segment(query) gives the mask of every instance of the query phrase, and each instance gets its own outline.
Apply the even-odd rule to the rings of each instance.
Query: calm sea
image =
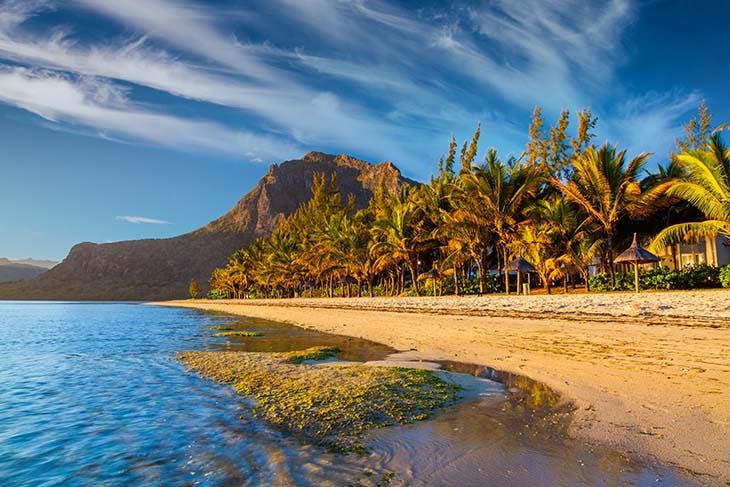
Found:
[[[613,452],[596,449],[553,434],[545,434],[529,413],[515,416],[501,393],[459,404],[422,423],[377,431],[369,441],[370,456],[330,454],[315,446],[301,444],[252,417],[249,406],[229,388],[189,374],[174,358],[178,351],[231,348],[286,349],[325,342],[349,350],[350,359],[377,357],[390,350],[366,342],[316,333],[285,325],[174,308],[162,308],[133,304],[0,302],[0,486],[164,485],[168,486],[267,485],[506,485],[688,485],[670,469],[637,463]],[[268,339],[256,342],[215,337],[210,325],[236,325],[263,328]]]

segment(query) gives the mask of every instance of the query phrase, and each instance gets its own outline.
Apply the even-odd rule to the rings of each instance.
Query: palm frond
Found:
[[[695,222],[676,224],[664,229],[658,234],[654,238],[649,247],[649,251],[656,252],[677,243],[694,241],[701,238],[709,237],[713,238],[719,235],[730,236],[730,223],[726,221],[714,220],[709,220],[701,222]]]

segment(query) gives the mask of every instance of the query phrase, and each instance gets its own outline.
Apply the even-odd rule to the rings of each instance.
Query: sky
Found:
[[[190,231],[225,213],[265,174],[270,164],[300,157],[310,150],[349,154],[372,162],[393,161],[407,177],[425,181],[432,173],[452,134],[464,141],[482,123],[481,156],[493,146],[505,157],[523,151],[532,109],[539,104],[549,123],[563,110],[591,109],[598,118],[595,143],[611,142],[633,154],[654,151],[653,164],[664,163],[676,137],[704,99],[718,123],[729,121],[730,44],[725,25],[730,15],[729,1],[539,0],[434,1],[354,0],[255,0],[198,2],[177,0],[0,0],[0,257],[62,259],[76,242],[169,237]]]

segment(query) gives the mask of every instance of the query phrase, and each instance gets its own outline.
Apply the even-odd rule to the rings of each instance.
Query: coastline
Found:
[[[697,480],[710,485],[725,485],[730,479],[730,362],[730,292],[719,290],[630,294],[408,298],[354,298],[229,301],[192,300],[161,302],[154,305],[187,307],[282,321],[328,332],[365,338],[404,350],[415,349],[419,358],[480,363],[500,370],[521,374],[549,385],[577,405],[571,434],[648,456],[697,474]]]

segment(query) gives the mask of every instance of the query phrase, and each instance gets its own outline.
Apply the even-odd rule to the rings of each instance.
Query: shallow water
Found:
[[[190,374],[173,358],[178,351],[227,349],[280,351],[317,345],[331,345],[342,349],[341,358],[352,360],[378,360],[393,350],[361,340],[317,333],[288,325],[173,308],[160,308],[129,304],[0,302],[0,485],[174,485],[375,485],[389,479],[391,485],[688,485],[670,469],[638,463],[617,454],[583,445],[563,436],[570,415],[557,407],[547,389],[519,378],[509,385],[510,394],[492,393],[444,410],[428,422],[377,431],[366,440],[372,449],[369,456],[331,454],[312,446],[303,445],[251,417],[249,406],[228,388]],[[263,336],[250,338],[217,338],[209,326],[255,329]],[[489,375],[489,370],[467,366],[467,370]]]

